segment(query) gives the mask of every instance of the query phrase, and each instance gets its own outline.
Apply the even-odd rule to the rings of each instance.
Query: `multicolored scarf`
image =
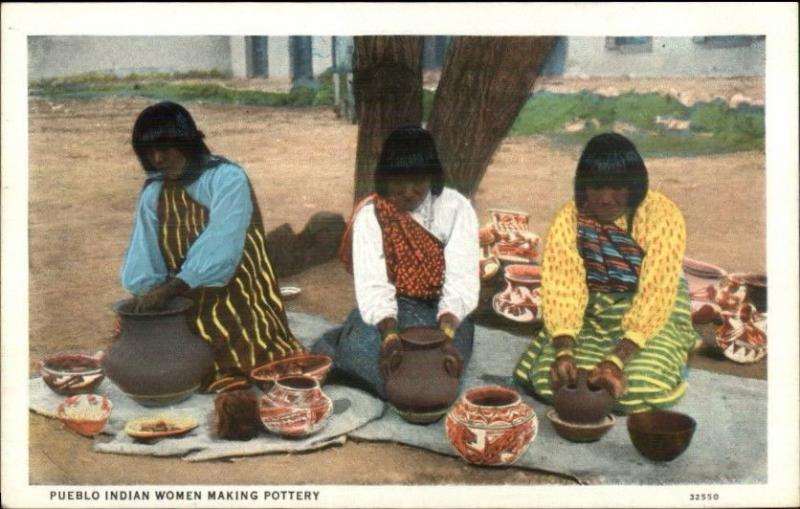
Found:
[[[578,249],[583,260],[586,271],[587,285],[590,291],[608,292],[635,292],[637,288],[640,269],[645,252],[634,240],[629,233],[613,224],[604,224],[579,213],[577,221],[577,239]]]
[[[376,216],[382,232],[384,253],[388,277],[391,283],[395,285],[398,295],[416,299],[429,300],[439,297],[444,281],[445,260],[444,255],[444,244],[430,232],[414,220],[410,214],[400,210],[390,202],[373,193],[357,204],[340,247],[340,257],[348,272],[352,273],[352,229],[353,219],[361,208],[371,201],[374,203]]]

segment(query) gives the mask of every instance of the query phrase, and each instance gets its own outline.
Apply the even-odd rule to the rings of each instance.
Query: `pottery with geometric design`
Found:
[[[517,461],[535,439],[538,429],[538,419],[533,409],[523,401],[518,393],[511,389],[495,385],[478,387],[467,390],[449,412],[445,422],[446,432],[449,440],[460,456],[467,461],[474,464],[492,466],[510,465]]]
[[[333,404],[331,400],[321,389],[318,381],[310,376],[289,376],[266,382],[267,388],[260,401],[259,414],[262,422],[267,430],[274,433],[287,438],[300,438],[313,434],[323,427],[333,408]]]

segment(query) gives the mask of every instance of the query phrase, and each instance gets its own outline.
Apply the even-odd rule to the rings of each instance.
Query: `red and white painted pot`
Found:
[[[534,440],[538,430],[538,419],[533,409],[521,400],[520,395],[514,390],[494,385],[477,387],[466,391],[448,414],[445,423],[448,438],[458,454],[468,462],[481,465],[498,466],[509,465],[515,463]]]
[[[720,316],[723,323],[716,331],[715,339],[717,344],[727,358],[736,362],[745,364],[759,361],[767,355],[767,326],[766,313],[759,313],[754,305],[747,303],[743,303],[734,311],[722,311]]]
[[[311,376],[290,376],[277,379],[273,382],[260,401],[259,409],[260,419],[268,431],[289,438],[300,438],[313,434],[323,427],[333,408],[332,401],[321,389],[318,381]]]

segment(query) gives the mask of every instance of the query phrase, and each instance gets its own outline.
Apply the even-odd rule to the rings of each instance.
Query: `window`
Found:
[[[605,47],[607,50],[618,51],[621,53],[635,53],[652,52],[652,37],[638,36],[626,36],[622,37],[605,37]]]
[[[729,35],[731,36],[714,36],[692,37],[693,42],[706,48],[721,48],[744,47],[748,47],[752,45],[756,42],[765,39],[765,36]]]

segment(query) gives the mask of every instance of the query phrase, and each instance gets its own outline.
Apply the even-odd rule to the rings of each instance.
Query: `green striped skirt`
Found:
[[[700,340],[691,322],[690,303],[686,281],[682,279],[673,310],[666,323],[625,365],[626,391],[616,403],[614,409],[616,413],[630,413],[669,407],[677,403],[687,389],[687,356]],[[574,351],[577,367],[590,370],[608,354],[623,337],[622,318],[630,307],[634,293],[610,293],[590,292],[582,327],[578,334]],[[555,354],[550,335],[544,327],[520,359],[514,371],[514,377],[517,382],[548,402],[552,402],[553,393],[549,381],[549,370]]]

